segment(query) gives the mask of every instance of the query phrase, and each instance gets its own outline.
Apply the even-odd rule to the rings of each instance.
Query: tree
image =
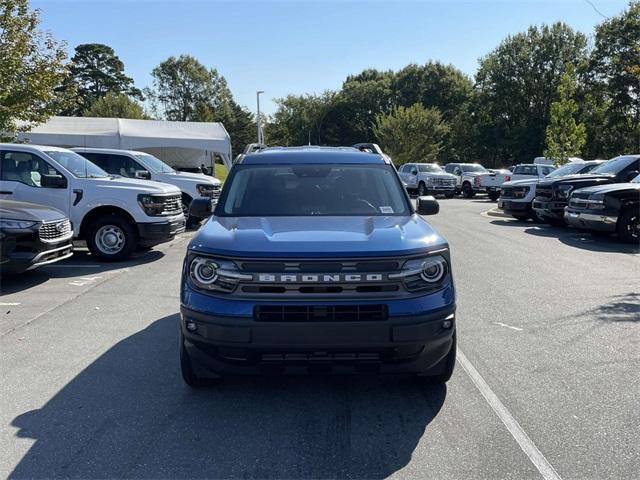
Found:
[[[567,163],[569,157],[579,155],[586,141],[585,125],[577,122],[575,118],[578,111],[577,103],[574,97],[576,89],[576,75],[573,66],[569,64],[559,83],[557,91],[557,100],[551,104],[550,122],[546,129],[546,143],[547,147],[544,153],[546,157],[552,158],[560,165]]]
[[[0,0],[0,137],[5,133],[12,135],[18,132],[27,131],[37,124],[45,121],[61,109],[65,101],[65,96],[55,90],[55,87],[62,83],[68,72],[65,66],[66,53],[64,44],[56,42],[51,35],[38,29],[40,21],[38,10],[29,11],[27,0]]]
[[[475,117],[488,122],[480,125],[478,142],[486,148],[485,152],[496,162],[511,161],[526,161],[540,154],[544,148],[546,127],[549,121],[551,103],[555,97],[559,81],[568,63],[581,64],[586,60],[586,37],[563,23],[557,23],[550,26],[531,26],[527,32],[509,36],[494,50],[480,60],[480,65],[476,77],[476,87],[479,92]]]
[[[133,86],[133,79],[125,75],[123,63],[111,47],[103,44],[96,43],[77,45],[69,67],[71,74],[63,89],[73,86],[76,92],[75,104],[63,113],[70,115],[79,115],[96,101],[110,93],[116,95],[123,93],[137,98],[142,99],[142,92]]]
[[[594,46],[585,76],[591,88],[592,98],[596,100],[597,107],[604,111],[604,126],[609,132],[611,142],[603,145],[603,154],[610,156],[621,153],[640,151],[640,1],[632,1],[623,13],[605,21],[596,27]],[[590,142],[600,140],[594,136],[590,136]]]
[[[145,113],[143,107],[138,103],[125,94],[108,93],[95,101],[91,105],[82,115],[88,117],[126,118],[131,119],[146,119],[150,118]]]
[[[389,114],[377,114],[374,130],[376,137],[384,150],[390,154],[396,165],[412,162],[436,162],[443,145],[443,141],[448,131],[448,127],[442,119],[442,115],[436,107],[425,108],[422,104],[417,103],[409,107],[399,106],[394,108]]]

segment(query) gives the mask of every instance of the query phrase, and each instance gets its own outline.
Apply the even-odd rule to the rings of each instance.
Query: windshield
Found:
[[[153,173],[175,173],[174,169],[156,157],[152,155],[144,153],[137,153],[133,156],[143,163],[147,169]]]
[[[565,176],[578,173],[582,171],[585,167],[584,163],[578,162],[574,163],[569,163],[562,166],[547,175],[547,178]],[[597,166],[597,164],[595,164],[590,167],[593,168]],[[590,170],[586,169],[585,172]]]
[[[420,172],[429,173],[443,173],[443,169],[439,166],[435,164],[420,164],[422,165],[418,165],[418,169]]]
[[[487,170],[482,165],[476,164],[472,164],[468,165],[462,165],[461,168],[463,172],[487,172]]]
[[[309,164],[305,165],[241,165],[234,167],[216,210],[216,215],[241,217],[254,216],[369,216],[410,215],[410,209],[402,187],[393,169],[389,165]]]
[[[593,173],[604,174],[617,174],[630,164],[636,158],[629,156],[620,156],[612,159],[601,165],[597,168],[593,170]]]
[[[44,151],[47,155],[55,160],[77,178],[99,178],[108,177],[109,174],[96,165],[77,153],[69,151]]]

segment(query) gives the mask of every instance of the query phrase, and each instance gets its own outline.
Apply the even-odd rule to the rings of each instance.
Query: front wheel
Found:
[[[491,201],[497,201],[500,195],[500,193],[498,192],[490,192],[489,191],[488,196]]]
[[[433,368],[441,370],[439,374],[432,376],[426,378],[427,382],[433,384],[443,384],[449,381],[453,373],[455,365],[457,346],[456,333],[454,330],[452,340],[452,344],[450,349],[446,356]]]
[[[422,182],[420,182],[418,188],[418,194],[416,194],[420,197],[421,196],[425,196],[427,192],[425,184]]]
[[[620,239],[628,243],[632,243],[636,244],[640,243],[640,224],[639,219],[640,215],[636,207],[625,211],[621,214],[618,220],[617,230]]]
[[[519,215],[513,215],[514,218],[520,221],[526,221],[530,218],[529,217],[528,215],[523,215],[517,214]]]
[[[129,258],[135,250],[137,245],[137,234],[134,225],[128,220],[120,216],[114,215],[102,217],[95,220],[88,227],[86,240],[88,248],[92,255],[100,259],[107,261],[119,261]]]
[[[470,183],[466,182],[467,183],[464,183],[462,187],[462,191],[464,198],[472,198],[474,195],[474,193]]]

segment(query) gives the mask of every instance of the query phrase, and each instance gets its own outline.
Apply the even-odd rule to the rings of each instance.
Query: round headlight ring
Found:
[[[437,259],[427,259],[422,264],[422,271],[420,276],[424,282],[431,283],[437,283],[442,280],[446,273],[446,268],[443,260]]]
[[[201,257],[198,257],[192,261],[190,270],[193,279],[197,282],[203,285],[212,285],[218,278],[217,271],[219,267],[216,263],[209,259]]]

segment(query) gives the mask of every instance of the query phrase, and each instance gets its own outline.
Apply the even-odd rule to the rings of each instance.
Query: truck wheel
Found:
[[[464,198],[472,198],[474,195],[474,193],[470,183],[469,182],[465,182],[462,187],[462,193]]]
[[[618,220],[617,231],[620,239],[628,243],[633,243],[635,244],[640,243],[640,214],[637,207],[623,211]]]
[[[418,194],[417,192],[418,197],[426,195],[427,191],[424,182],[420,182],[418,186]]]
[[[543,216],[539,215],[534,209],[531,209],[532,213],[531,212],[531,217],[535,223],[544,223],[546,222]]]
[[[88,248],[92,255],[103,260],[110,261],[119,261],[130,257],[135,250],[137,245],[137,234],[134,226],[126,219],[118,215],[114,215],[102,217],[95,220],[88,226],[86,242]]]
[[[444,195],[446,196],[445,197],[449,199],[453,198],[455,194],[453,193],[448,193]]]
[[[454,370],[456,357],[457,340],[456,339],[456,332],[454,331],[452,339],[452,345],[448,353],[434,368],[442,372],[437,375],[426,377],[427,382],[431,384],[443,384],[450,380]]]
[[[488,196],[491,201],[497,201],[500,195],[500,193],[498,192],[490,192],[489,191]]]
[[[197,375],[193,368],[193,361],[186,350],[184,343],[184,338],[182,334],[180,334],[180,363],[182,378],[187,385],[192,388],[201,388],[209,386],[214,383],[213,379],[204,378]]]

